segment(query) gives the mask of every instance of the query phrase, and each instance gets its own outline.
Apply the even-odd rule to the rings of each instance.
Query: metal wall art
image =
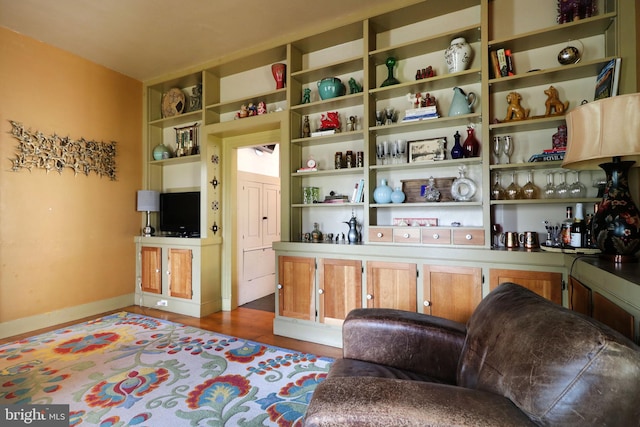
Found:
[[[12,126],[11,134],[19,141],[16,157],[12,159],[12,171],[16,172],[23,168],[30,171],[34,168],[45,169],[47,173],[52,170],[61,173],[66,168],[72,169],[76,175],[82,173],[88,176],[92,171],[102,177],[107,176],[111,181],[116,180],[116,142],[106,143],[83,139],[73,140],[68,137],[61,137],[55,134],[48,136],[38,131],[25,130],[21,123],[9,120]]]

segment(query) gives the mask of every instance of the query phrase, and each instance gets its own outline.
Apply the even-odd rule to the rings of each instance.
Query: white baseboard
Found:
[[[42,314],[0,323],[0,338],[4,338],[45,328],[110,311],[115,310],[132,305],[134,305],[134,294],[131,293],[120,296],[104,300],[97,301],[86,304],[70,307]]]

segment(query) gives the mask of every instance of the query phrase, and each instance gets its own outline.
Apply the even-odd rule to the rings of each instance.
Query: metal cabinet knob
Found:
[[[465,236],[466,240],[472,240],[472,235],[470,234],[468,234]]]
[[[440,237],[438,233],[434,233],[432,237],[434,237],[432,238],[436,240]]]
[[[383,233],[382,232],[378,232],[377,235],[378,238],[382,238],[383,237]]]
[[[403,236],[405,238],[409,238],[410,237],[409,233],[404,233]]]
[[[430,301],[425,300],[423,303],[423,304],[425,307],[429,307],[431,305]]]
[[[280,284],[278,284],[277,286],[277,290],[278,288],[279,290],[283,288],[284,287]]]
[[[323,294],[324,293],[323,289],[319,289],[318,292],[319,294]]]
[[[366,299],[368,300],[372,300],[373,298],[374,297],[370,294],[367,294]]]

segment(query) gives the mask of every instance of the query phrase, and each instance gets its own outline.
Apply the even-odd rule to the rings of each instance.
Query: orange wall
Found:
[[[141,186],[142,83],[66,52],[0,27],[0,185],[0,323],[124,295],[134,291],[135,263],[133,236],[139,232],[142,215],[135,210],[136,191]],[[117,181],[95,175],[75,174],[70,170],[47,173],[42,169],[11,171],[11,158],[15,157],[18,141],[9,134],[11,127],[9,120],[21,122],[24,126],[44,133],[106,142],[117,141]]]

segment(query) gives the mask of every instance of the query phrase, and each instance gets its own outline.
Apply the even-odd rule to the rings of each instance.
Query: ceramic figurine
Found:
[[[349,81],[350,93],[353,94],[362,92],[362,86],[358,84],[354,78],[350,78]]]
[[[325,114],[321,114],[321,125],[320,130],[334,130],[339,131],[340,127],[340,123],[338,111],[335,112],[328,112]]]
[[[258,103],[257,110],[257,114],[259,115],[266,114],[267,112],[267,110],[265,102],[262,101]]]
[[[309,116],[307,115],[305,115],[303,124],[302,137],[310,137],[311,133],[310,129]]]
[[[251,103],[249,103],[248,108],[247,106],[249,116],[253,116],[257,115],[257,107],[255,104]]]
[[[546,117],[554,115],[563,115],[567,109],[569,105],[569,101],[561,102],[559,98],[558,90],[553,86],[551,86],[543,92],[547,95],[547,99],[545,102],[546,109],[545,114]]]
[[[240,110],[237,114],[237,117],[240,118],[244,118],[248,116],[249,114],[249,112],[246,105],[242,104]]]
[[[504,121],[521,120],[528,118],[530,110],[522,107],[520,103],[522,96],[517,92],[510,92],[506,97],[508,104],[506,117],[505,117]]]
[[[310,99],[311,89],[309,88],[305,88],[303,91],[303,97],[302,102],[303,104],[310,103]]]

